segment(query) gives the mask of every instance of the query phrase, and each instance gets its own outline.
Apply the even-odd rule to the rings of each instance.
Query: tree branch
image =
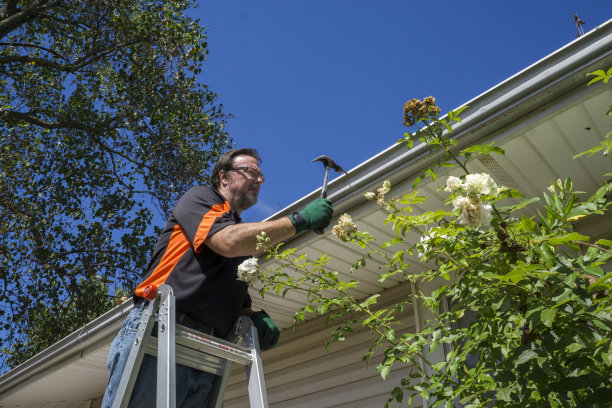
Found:
[[[109,125],[114,121],[110,120],[102,122],[101,126],[94,127],[78,122],[70,120],[62,121],[63,120],[55,121],[47,121],[38,117],[34,113],[28,112],[7,111],[3,115],[7,121],[24,121],[50,130],[59,129],[71,129],[94,132],[98,133],[106,131],[113,127]]]
[[[33,63],[37,65],[47,67],[58,70],[72,73],[96,61],[101,59],[116,50],[112,47],[97,53],[90,53],[80,58],[76,62],[65,64],[43,58],[24,55],[13,55],[0,57],[0,64],[19,63]]]
[[[12,31],[31,20],[37,17],[42,13],[47,11],[61,4],[62,0],[58,0],[50,2],[47,0],[41,0],[34,3],[31,7],[4,18],[0,22],[0,38],[2,38]],[[6,10],[7,14],[11,11],[8,6]],[[13,10],[17,10],[14,6]]]
[[[9,16],[9,15],[14,14],[17,12],[17,0],[9,0],[4,3],[0,8],[0,20],[3,20]]]
[[[35,48],[51,54],[66,61],[70,61],[67,58],[63,56],[51,49],[34,44],[24,43],[8,43],[0,42],[0,46],[10,46],[14,47],[31,48]]]

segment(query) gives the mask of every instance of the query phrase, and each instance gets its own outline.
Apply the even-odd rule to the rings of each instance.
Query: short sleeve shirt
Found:
[[[159,238],[143,281],[135,290],[135,296],[143,297],[145,288],[151,284],[158,286],[165,283],[172,287],[176,300],[176,310],[185,313],[191,317],[210,325],[222,336],[227,336],[239,314],[240,309],[247,305],[248,297],[247,293],[248,285],[237,279],[237,266],[249,257],[226,258],[211,250],[204,242],[206,238],[226,227],[241,222],[239,215],[221,194],[207,186],[197,186],[192,188],[183,195],[172,210],[166,225]]]

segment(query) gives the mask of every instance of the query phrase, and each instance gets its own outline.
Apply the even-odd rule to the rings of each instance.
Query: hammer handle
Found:
[[[314,230],[315,233],[320,235],[323,234],[324,230],[323,228],[319,228]],[[321,198],[327,198],[327,191],[322,191],[321,196]]]

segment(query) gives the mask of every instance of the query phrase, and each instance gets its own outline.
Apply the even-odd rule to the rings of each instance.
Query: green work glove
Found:
[[[280,331],[274,322],[264,310],[253,313],[251,318],[257,330],[260,349],[267,350],[273,347],[277,344],[280,335]]]
[[[327,199],[320,198],[310,203],[300,212],[295,212],[289,216],[290,219],[296,229],[296,233],[308,230],[322,229],[328,226],[330,223],[333,212],[333,209],[331,201]]]

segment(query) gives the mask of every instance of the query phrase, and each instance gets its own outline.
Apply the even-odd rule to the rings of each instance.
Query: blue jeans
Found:
[[[112,343],[108,358],[107,364],[110,370],[110,375],[101,408],[111,408],[131,347],[134,342],[138,326],[145,306],[144,301],[129,313],[119,333]],[[196,369],[176,364],[176,408],[203,408],[207,406],[210,394],[216,378],[214,374],[200,371]],[[130,399],[128,406],[133,408],[144,407],[149,408],[156,406],[157,361],[155,357],[145,354]]]

